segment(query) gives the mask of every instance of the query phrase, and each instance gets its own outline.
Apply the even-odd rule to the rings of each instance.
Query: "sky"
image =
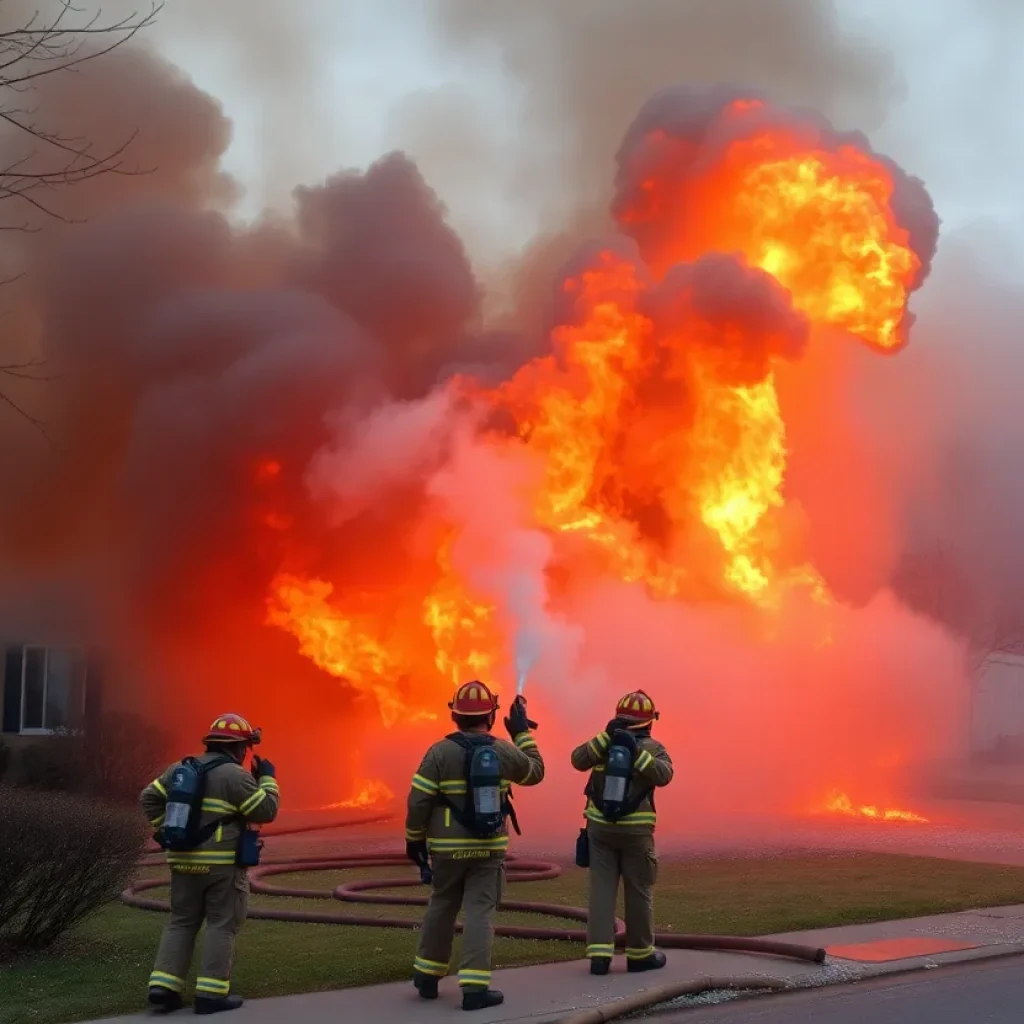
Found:
[[[241,214],[252,217],[265,206],[285,206],[294,183],[317,181],[342,168],[364,166],[389,148],[404,148],[416,158],[451,210],[452,220],[474,248],[516,250],[543,226],[543,213],[527,200],[517,201],[508,182],[494,182],[491,189],[460,175],[437,150],[465,143],[464,134],[486,135],[488,144],[515,148],[523,89],[485,48],[457,55],[443,46],[430,21],[430,0],[376,0],[373,4],[342,0],[305,0],[289,9],[303,13],[284,18],[279,0],[247,0],[246,28],[239,32],[238,3],[222,0],[219,15],[206,0],[169,0],[149,41],[222,102],[236,129],[226,165],[247,187]],[[839,4],[848,31],[865,33],[891,53],[902,97],[893,101],[882,123],[840,125],[867,130],[874,144],[926,181],[949,232],[967,223],[1006,227],[1001,244],[1019,258],[1024,234],[1024,197],[1017,171],[1024,159],[1024,142],[1016,129],[1024,96],[1024,66],[1016,57],[1024,43],[1024,5],[1004,0],[861,0]],[[464,98],[456,116],[424,130],[430,102],[443,96]]]

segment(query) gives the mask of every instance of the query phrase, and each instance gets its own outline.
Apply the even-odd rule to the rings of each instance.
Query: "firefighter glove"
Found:
[[[406,854],[408,859],[417,864],[426,864],[428,860],[428,855],[427,844],[425,840],[417,841],[406,841]]]
[[[611,737],[617,732],[622,730],[625,728],[625,724],[620,718],[614,718],[608,722],[605,728],[606,733]]]
[[[530,725],[526,709],[525,702],[517,698],[511,705],[508,717],[504,718],[504,724],[513,741],[518,736],[529,731]]]
[[[612,736],[612,744],[624,747],[629,751],[632,758],[636,757],[638,750],[638,746],[637,741],[633,734],[623,729],[617,729]]]
[[[253,774],[257,779],[268,777],[275,778],[276,771],[275,766],[268,759],[254,755],[252,768]]]

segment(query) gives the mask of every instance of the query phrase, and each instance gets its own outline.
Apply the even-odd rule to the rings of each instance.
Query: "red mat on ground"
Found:
[[[978,948],[979,944],[924,936],[917,936],[826,947],[826,952],[831,956],[851,960],[867,962],[883,962],[934,954]]]

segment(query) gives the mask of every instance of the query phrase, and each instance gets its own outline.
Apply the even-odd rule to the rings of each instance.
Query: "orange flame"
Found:
[[[889,822],[896,821],[919,823],[927,823],[928,819],[918,814],[909,811],[879,807],[875,805],[856,805],[847,794],[837,791],[832,791],[823,803],[822,810],[829,813]]]
[[[907,287],[920,266],[904,230],[896,225],[889,206],[893,191],[892,179],[882,166],[851,146],[841,147],[837,153],[815,152],[764,161],[766,155],[780,150],[778,137],[762,136],[734,145],[731,157],[743,166],[733,209],[735,238],[743,240],[742,250],[753,263],[771,274],[792,293],[795,305],[816,322],[840,327],[885,350],[899,344],[899,327],[906,307]]]
[[[535,526],[555,538],[560,568],[603,572],[644,585],[659,598],[741,600],[771,611],[789,590],[799,587],[823,604],[830,602],[823,580],[798,552],[783,551],[781,521],[787,460],[786,429],[771,363],[739,384],[730,359],[731,331],[689,315],[669,337],[657,336],[641,300],[648,287],[629,260],[605,251],[589,268],[563,283],[575,316],[552,334],[555,354],[529,362],[498,390],[473,394],[511,417],[521,443],[544,467],[532,509]],[[707,252],[733,253],[773,277],[813,326],[845,330],[881,351],[902,345],[906,300],[921,265],[891,210],[893,179],[885,163],[848,145],[826,152],[780,129],[736,140],[702,177],[681,184],[651,180],[620,220],[632,225],[662,217],[670,190],[685,189],[687,205],[701,213],[650,265],[654,277]],[[384,725],[430,715],[438,685],[491,674],[508,661],[508,647],[492,606],[476,598],[451,564],[452,531],[440,549],[433,581],[395,597],[420,633],[335,595],[332,582],[281,573],[272,582],[266,621],[294,634],[302,654],[374,703]],[[736,101],[727,116],[741,118],[757,105]],[[892,820],[884,809],[860,808],[853,813]],[[402,693],[395,681],[404,677],[416,681]],[[259,477],[273,477],[269,462]]]
[[[457,685],[469,678],[492,678],[495,659],[493,652],[500,649],[501,639],[493,622],[494,608],[484,603],[473,600],[460,583],[451,566],[451,538],[439,548],[437,559],[440,576],[434,588],[425,598],[423,604],[423,621],[430,631],[435,649],[435,668],[447,682]]]
[[[327,805],[324,809],[351,809],[373,807],[386,804],[394,799],[394,792],[381,780],[365,780],[359,784],[359,788],[355,796],[346,800]]]
[[[320,668],[344,680],[357,691],[376,702],[382,722],[389,727],[409,715],[393,681],[401,674],[401,665],[395,653],[377,638],[378,623],[371,619],[361,621],[338,610],[329,602],[335,587],[329,582],[281,573],[273,580],[267,611],[267,623],[289,630],[299,641],[300,653],[309,658]]]

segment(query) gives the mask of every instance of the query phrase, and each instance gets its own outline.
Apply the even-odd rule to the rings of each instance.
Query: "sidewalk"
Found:
[[[494,985],[506,993],[505,1005],[466,1017],[478,1024],[503,1024],[521,1021],[545,1024],[572,1010],[610,1001],[642,990],[706,976],[757,976],[782,980],[794,988],[849,982],[877,975],[1011,953],[1024,953],[1024,904],[905,920],[833,928],[771,936],[826,948],[829,954],[826,964],[817,965],[773,957],[731,953],[669,951],[665,970],[632,977],[625,972],[623,959],[617,958],[614,972],[606,978],[591,978],[585,961],[495,971]],[[341,1020],[372,1021],[376,1024],[400,1024],[451,1020],[460,1003],[455,978],[443,981],[441,998],[434,1002],[418,1000],[410,982],[256,1000],[226,1018],[238,1024],[334,1024]],[[155,1019],[145,1014],[103,1020],[91,1024],[131,1024]],[[171,1020],[187,1019],[184,1013],[174,1015]]]

